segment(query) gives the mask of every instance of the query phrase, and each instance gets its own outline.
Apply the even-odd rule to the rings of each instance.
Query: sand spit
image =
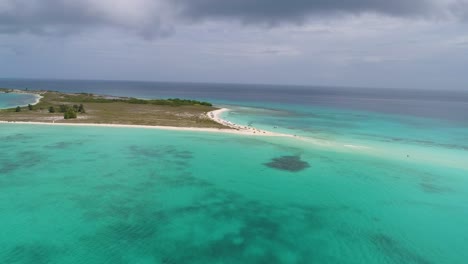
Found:
[[[207,114],[210,119],[225,126],[226,126],[243,134],[256,135],[274,136],[278,136],[293,137],[293,135],[279,133],[269,132],[271,131],[262,130],[252,127],[239,125],[223,119],[219,116],[223,113],[230,110],[226,108],[224,108],[212,111]]]

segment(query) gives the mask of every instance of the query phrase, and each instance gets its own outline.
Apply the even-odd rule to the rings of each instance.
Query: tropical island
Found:
[[[0,93],[14,93],[31,94],[37,96],[37,103],[5,109],[0,109],[0,123],[10,122],[34,124],[75,125],[111,126],[136,126],[149,128],[166,129],[211,131],[251,135],[276,136],[293,136],[286,134],[276,133],[259,129],[249,126],[242,126],[223,119],[219,116],[228,109],[214,107],[211,103],[203,101],[176,98],[162,99],[143,99],[86,93],[67,93],[55,91],[39,90],[25,90],[0,88]]]
[[[218,109],[210,103],[201,101],[175,98],[171,99],[140,99],[128,97],[121,97],[91,94],[92,93],[66,93],[54,91],[29,91],[1,88],[0,92],[7,93],[25,93],[37,95],[39,99],[36,104],[5,109],[0,109],[0,120],[8,122],[30,122],[53,123],[76,123],[105,124],[139,125],[152,126],[189,127],[200,128],[215,128],[220,129],[228,127],[209,118],[208,113]]]

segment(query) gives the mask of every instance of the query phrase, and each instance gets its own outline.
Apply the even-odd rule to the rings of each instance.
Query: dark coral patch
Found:
[[[1,263],[33,263],[42,264],[51,263],[54,259],[60,252],[60,250],[54,247],[38,243],[36,244],[20,244],[7,251],[5,255],[0,256]]]
[[[392,263],[407,263],[424,264],[428,264],[433,263],[423,257],[400,244],[399,242],[384,234],[376,234],[371,236],[371,240],[373,244],[387,256]]]
[[[67,142],[61,141],[63,142],[58,142],[53,144],[47,145],[46,148],[59,149],[66,149],[71,147],[75,145],[80,145],[83,143],[81,142]]]
[[[309,163],[305,161],[301,160],[302,159],[298,156],[281,156],[283,157],[273,158],[270,162],[263,164],[271,168],[293,172],[296,172],[301,171],[309,167],[310,167]]]

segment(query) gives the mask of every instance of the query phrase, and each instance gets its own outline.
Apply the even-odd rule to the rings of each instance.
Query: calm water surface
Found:
[[[324,88],[282,87],[172,84],[127,82],[0,80],[0,86],[98,93],[142,97],[179,97],[210,100],[234,109],[224,117],[236,122],[299,135],[296,139],[239,136],[208,133],[162,131],[149,129],[35,126],[31,125],[0,124],[0,197],[0,262],[5,263],[466,263],[468,235],[468,183],[466,166],[468,133],[466,116],[461,111],[467,108],[464,94],[411,91],[390,92],[386,90]]]
[[[35,95],[27,94],[6,93],[0,93],[0,109],[11,108],[19,106],[26,106],[26,105],[35,103],[36,99]]]

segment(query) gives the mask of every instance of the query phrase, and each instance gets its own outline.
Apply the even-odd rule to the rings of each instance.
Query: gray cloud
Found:
[[[7,1],[0,4],[0,32],[11,33],[22,31],[27,31],[35,33],[44,33],[47,31],[52,30],[51,26],[56,30],[65,30],[69,25],[77,26],[92,25],[102,23],[101,19],[86,14],[86,6],[78,4],[71,4],[64,1],[56,0],[44,0],[40,3],[34,0],[29,2],[23,1]]]
[[[180,0],[81,0],[77,1],[67,0],[0,0],[0,33],[11,33],[26,32],[40,34],[69,34],[85,29],[104,27],[118,28],[138,33],[146,38],[169,35],[176,24],[190,21],[207,20],[214,19],[240,21],[244,23],[275,25],[286,23],[300,23],[311,17],[323,17],[341,15],[357,15],[369,12],[392,16],[413,17],[432,17],[448,13],[461,17],[467,16],[468,5],[466,0],[337,0]]]
[[[240,0],[230,1],[208,0],[175,0],[181,7],[185,16],[197,19],[212,18],[224,18],[239,19],[248,23],[266,23],[274,25],[283,22],[300,22],[311,16],[343,15],[346,14],[360,14],[368,12],[372,12],[395,16],[427,16],[437,11],[437,2],[432,0],[356,0],[296,0],[284,1],[280,0],[276,1],[266,0]]]
[[[165,12],[163,9],[162,1],[146,0],[82,0],[78,1],[62,0],[2,0],[0,3],[0,33],[10,33],[27,32],[37,34],[67,34],[72,33],[86,29],[104,27],[113,27],[136,32],[141,35],[148,38],[169,34],[172,30],[172,26],[169,19],[164,16]]]
[[[450,8],[451,13],[460,18],[466,21],[467,19],[468,21],[468,1],[464,0],[458,0],[451,5]]]

